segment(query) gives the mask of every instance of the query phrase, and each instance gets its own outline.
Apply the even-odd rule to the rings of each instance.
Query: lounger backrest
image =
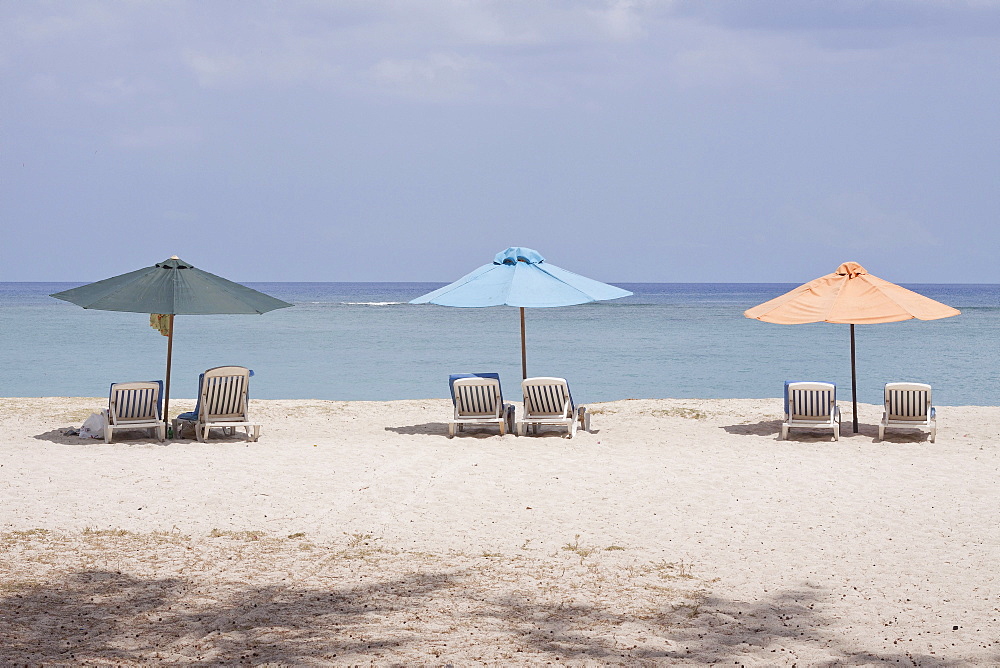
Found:
[[[788,404],[786,408],[787,413],[793,418],[827,418],[832,414],[836,399],[836,385],[829,383],[805,382],[796,382],[788,384]]]
[[[204,419],[246,419],[247,413],[247,401],[250,370],[244,367],[232,366],[225,366],[207,370],[201,383],[201,392],[199,408]]]
[[[455,400],[455,395],[454,384],[456,380],[463,378],[490,378],[495,379],[499,384],[500,380],[499,374],[495,372],[481,372],[477,373],[461,373],[451,374],[449,377],[449,386],[451,397],[454,404]],[[502,394],[502,386],[500,389],[501,402],[503,401]]]
[[[569,417],[572,412],[572,402],[570,398],[568,383],[564,378],[544,377],[523,379],[522,387],[524,402],[524,411],[526,416],[560,416]]]
[[[113,425],[126,424],[130,422],[142,422],[157,421],[161,419],[161,381],[117,383],[111,386],[109,398],[109,413]]]
[[[885,388],[885,410],[890,420],[926,420],[932,404],[931,385],[919,383],[886,383]]]
[[[453,383],[455,418],[468,417],[501,417],[502,405],[499,380],[493,378],[473,377],[455,379]]]

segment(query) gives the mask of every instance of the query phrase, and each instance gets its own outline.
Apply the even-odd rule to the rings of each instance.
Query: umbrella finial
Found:
[[[494,264],[500,265],[507,264],[515,264],[518,262],[523,262],[529,264],[537,264],[545,261],[545,258],[539,253],[533,249],[521,247],[510,247],[505,250],[497,254],[494,259]]]
[[[859,275],[866,274],[868,273],[865,268],[856,262],[850,261],[842,263],[834,273],[840,275],[848,276],[848,278],[853,278]]]
[[[169,259],[175,260],[179,260],[179,257],[176,255],[172,255]]]

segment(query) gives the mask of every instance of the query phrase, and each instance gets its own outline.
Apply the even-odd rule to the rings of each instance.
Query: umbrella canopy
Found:
[[[528,248],[512,247],[497,254],[492,263],[483,266],[450,284],[411,301],[412,304],[430,303],[455,307],[485,307],[502,305],[535,308],[568,306],[629,296],[631,292],[584,277],[550,264],[536,251]]]
[[[511,247],[495,255],[493,263],[482,266],[453,283],[412,300],[411,304],[431,303],[444,306],[474,308],[506,305],[519,307],[521,312],[522,374],[527,377],[526,366],[524,308],[542,308],[567,306],[631,296],[632,292],[590,279],[549,264],[536,250],[520,247]]]
[[[201,270],[175,256],[156,265],[50,295],[55,298],[71,302],[86,309],[163,314],[259,314],[293,305],[203,270]]]
[[[747,310],[746,317],[779,324],[801,324],[817,322],[848,324],[872,324],[894,322],[912,319],[931,320],[960,315],[958,310],[868,273],[862,266],[854,262],[845,262],[834,272],[811,281],[781,296]]]
[[[182,314],[261,314],[272,310],[293,306],[291,304],[202,270],[174,256],[155,265],[51,295],[55,298],[67,301],[88,309],[169,315],[167,360],[163,416],[167,417],[169,397],[174,316]]]
[[[911,319],[932,320],[959,315],[960,311],[900,286],[872,275],[856,262],[845,262],[834,272],[811,281],[785,294],[745,311],[746,317],[776,324],[802,324],[818,322],[851,324],[852,395],[854,406],[854,433],[858,429],[857,414],[855,342],[854,325],[859,324],[873,324],[895,322]]]

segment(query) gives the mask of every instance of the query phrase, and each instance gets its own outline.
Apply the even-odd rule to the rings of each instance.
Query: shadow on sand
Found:
[[[692,605],[664,605],[640,615],[618,612],[620,606],[541,601],[537,591],[498,586],[494,595],[466,583],[467,571],[418,570],[403,577],[378,577],[368,582],[354,578],[331,578],[327,588],[235,583],[221,595],[182,578],[139,578],[107,570],[77,571],[48,582],[9,583],[0,599],[0,664],[63,663],[225,665],[273,662],[284,664],[351,662],[441,664],[451,656],[485,662],[536,663],[557,660],[602,664],[663,665],[682,663],[739,665],[743,657],[755,664],[867,665],[954,666],[963,662],[900,646],[898,650],[872,650],[850,644],[830,628],[833,621],[820,612],[826,602],[820,590],[807,588],[776,593],[756,601],[727,600],[705,595]],[[982,661],[995,664],[1000,656],[983,653]]]
[[[448,436],[448,423],[424,423],[423,424],[387,427],[383,428],[390,432],[407,435]],[[478,426],[464,425],[463,429],[456,432],[454,439],[458,440],[464,438],[476,438],[480,439],[494,437],[499,435],[499,431],[496,426]],[[543,426],[536,435],[530,432],[523,438],[567,438],[567,433],[565,427],[557,427],[547,428]],[[517,437],[516,429],[514,432],[506,432],[505,436],[512,436]],[[592,429],[590,433],[595,435],[601,432],[596,429]]]
[[[65,433],[71,428],[69,427],[50,430],[33,436],[34,439],[62,445],[73,445],[77,446],[94,445],[105,445],[103,438],[96,439],[77,435],[72,435]],[[114,434],[113,443],[124,443],[136,445],[163,446],[172,443],[169,439],[161,442],[155,438],[150,438],[148,429],[125,430],[116,430]]]
[[[141,446],[168,446],[175,443],[197,443],[198,441],[192,436],[181,438],[169,438],[162,441],[149,436],[149,429],[115,429],[112,444],[119,444]],[[66,433],[71,427],[65,427],[33,435],[34,439],[62,445],[84,446],[89,445],[105,445],[103,438],[96,439],[77,435],[70,435]],[[254,445],[248,441],[244,432],[237,432],[228,435],[220,429],[213,429],[209,439],[204,445],[215,443],[243,443]]]
[[[727,425],[721,427],[728,433],[738,435],[772,436],[777,441],[780,436],[782,420],[776,419],[745,424]],[[853,433],[853,427],[849,418],[844,418],[841,423],[840,434],[841,441],[861,438],[877,442],[878,426],[860,423],[858,433]],[[883,443],[890,444],[908,444],[929,442],[929,433],[916,431],[895,431],[890,429],[886,431]],[[812,443],[832,441],[831,430],[809,429],[796,428],[789,431],[788,441]]]

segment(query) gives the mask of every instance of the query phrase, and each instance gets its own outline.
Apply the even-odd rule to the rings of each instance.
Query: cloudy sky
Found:
[[[174,254],[212,272],[245,281],[451,281],[512,244],[536,248],[554,264],[607,281],[716,282],[802,282],[854,259],[884,278],[904,282],[1000,282],[1000,3],[996,0],[223,0],[119,2],[0,0],[0,281],[93,280],[148,265]]]

